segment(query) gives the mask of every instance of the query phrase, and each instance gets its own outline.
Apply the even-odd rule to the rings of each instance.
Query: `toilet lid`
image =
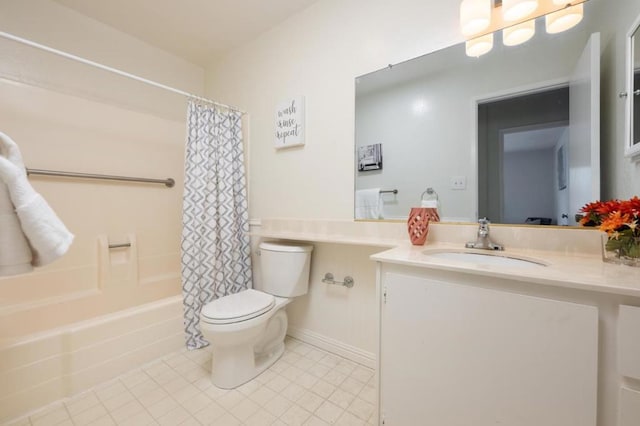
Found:
[[[201,319],[207,323],[218,324],[233,323],[247,320],[258,316],[272,309],[275,304],[275,299],[273,295],[268,294],[251,289],[223,297],[206,304],[201,311]]]

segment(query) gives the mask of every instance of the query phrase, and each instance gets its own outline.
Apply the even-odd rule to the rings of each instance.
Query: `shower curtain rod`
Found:
[[[159,88],[203,102],[212,104],[224,108],[236,111],[242,114],[247,113],[235,107],[214,101],[210,99],[195,95],[185,91],[169,86],[111,67],[75,55],[26,39],[14,35],[6,32],[0,31],[0,37],[1,37],[60,56],[88,65],[128,78]]]

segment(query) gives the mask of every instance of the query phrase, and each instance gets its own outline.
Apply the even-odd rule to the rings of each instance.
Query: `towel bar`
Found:
[[[71,172],[35,169],[26,168],[27,175],[43,175],[47,176],[70,177],[90,179],[115,180],[120,181],[155,183],[160,183],[165,185],[170,188],[175,185],[175,180],[171,178],[163,179],[157,179],[133,177],[110,175],[94,174]]]
[[[131,243],[122,243],[118,244],[109,244],[109,249],[120,248],[131,247]]]

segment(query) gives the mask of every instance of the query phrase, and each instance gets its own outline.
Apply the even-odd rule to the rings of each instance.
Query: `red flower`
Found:
[[[632,215],[636,217],[640,216],[640,199],[637,195],[629,200],[621,203],[620,207],[620,211],[626,214]]]
[[[623,201],[616,199],[606,201],[598,201],[586,204],[579,212],[586,213],[579,222],[582,226],[594,226],[603,225],[602,230],[612,231],[615,230],[614,224],[618,222],[623,216],[628,223],[636,223],[640,222],[640,199],[637,195],[629,200]]]
[[[611,235],[615,231],[621,231],[626,225],[630,224],[633,220],[632,216],[628,214],[624,214],[620,211],[616,211],[607,216],[607,217],[602,223],[599,230],[606,232]]]

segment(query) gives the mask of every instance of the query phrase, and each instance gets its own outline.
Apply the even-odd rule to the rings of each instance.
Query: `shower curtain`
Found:
[[[190,100],[188,107],[188,131],[185,162],[185,181],[183,201],[183,227],[181,245],[181,264],[186,344],[188,349],[197,349],[208,345],[199,329],[199,316],[204,305],[217,298],[244,290],[251,287],[250,239],[248,235],[248,214],[241,123],[241,113]]]

